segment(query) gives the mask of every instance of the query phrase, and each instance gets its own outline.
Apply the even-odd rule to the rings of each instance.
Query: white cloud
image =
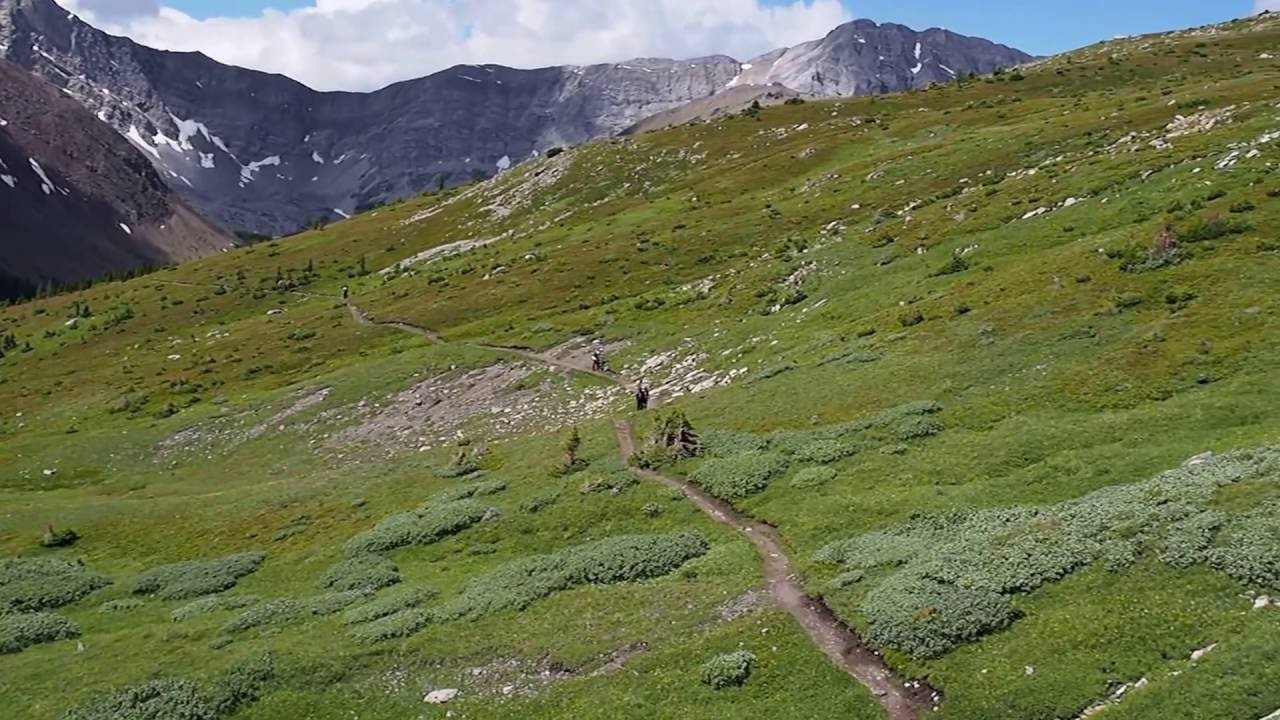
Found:
[[[744,60],[771,49],[820,37],[851,17],[841,0],[621,0],[315,0],[311,6],[291,11],[266,10],[256,17],[196,19],[177,10],[145,0],[63,0],[66,7],[101,28],[165,50],[200,51],[222,62],[288,75],[319,89],[367,90],[460,64],[494,63],[522,67],[621,61],[634,57],[687,57],[725,53]]]

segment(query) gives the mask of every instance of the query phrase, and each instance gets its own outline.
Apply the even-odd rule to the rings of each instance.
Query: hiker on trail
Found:
[[[648,409],[650,396],[650,391],[645,385],[642,379],[637,386],[635,393],[636,407],[638,411],[643,411]]]
[[[592,370],[595,372],[606,372],[606,363],[603,351],[598,348],[592,350]]]
[[[341,289],[341,299],[344,303],[348,301],[349,297],[349,286],[344,285]]]

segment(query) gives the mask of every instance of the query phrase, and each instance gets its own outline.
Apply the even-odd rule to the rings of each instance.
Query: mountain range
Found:
[[[44,285],[74,283],[114,272],[122,272],[204,256],[235,245],[233,236],[210,225],[177,198],[154,169],[124,138],[52,86],[9,62],[0,59],[0,298],[28,295]]]
[[[623,130],[648,117],[740,86],[779,84],[804,95],[827,96],[895,92],[950,81],[957,73],[984,73],[1027,61],[1031,56],[1008,47],[938,29],[917,32],[903,26],[861,20],[840,26],[820,40],[777,50],[745,63],[723,55],[689,59],[638,59],[621,63],[522,70],[495,65],[459,66],[369,93],[315,91],[286,77],[225,65],[200,54],[159,51],[97,30],[49,0],[0,0],[0,55],[52,83],[127,138],[146,155],[172,189],[213,222],[242,233],[280,235],[431,189],[485,178],[535,154]]]

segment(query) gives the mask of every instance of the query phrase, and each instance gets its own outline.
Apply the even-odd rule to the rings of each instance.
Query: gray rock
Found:
[[[444,704],[450,702],[458,696],[460,691],[457,689],[437,689],[426,694],[423,701],[430,704]]]
[[[1183,467],[1188,468],[1202,465],[1212,460],[1215,456],[1212,451],[1206,451],[1190,458],[1184,462]]]

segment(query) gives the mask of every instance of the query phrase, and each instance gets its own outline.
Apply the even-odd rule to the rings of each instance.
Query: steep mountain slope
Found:
[[[651,116],[624,130],[622,135],[674,127],[696,121],[707,121],[749,109],[754,105],[765,107],[800,98],[800,94],[781,85],[746,85],[736,84],[711,96]]]
[[[316,92],[287,78],[223,65],[199,54],[156,51],[94,29],[48,0],[0,0],[0,54],[57,84],[148,153],[166,181],[203,213],[228,227],[263,233],[282,233],[426,190],[486,177],[537,152],[617,132],[649,116],[712,95],[738,79],[745,66],[724,55],[690,60],[642,59],[616,64],[519,70],[497,66],[461,66],[371,93]],[[865,22],[858,26],[887,57],[873,67],[861,61],[837,75],[838,83],[805,80],[802,92],[884,92],[922,86],[929,78],[946,79],[932,62],[927,72],[912,74],[911,31],[891,25],[883,32]],[[973,39],[932,31],[918,36],[930,55],[961,72],[986,70],[1026,59],[1025,55]],[[836,42],[821,42],[808,53],[785,52],[775,74],[792,78],[804,73],[804,58],[815,60],[814,73],[832,73],[831,67],[855,57]],[[866,72],[856,83],[848,77]]]
[[[963,36],[937,28],[919,32],[898,24],[879,25],[869,20],[858,20],[838,27],[821,39],[770,52],[743,65],[743,73],[733,82],[751,85],[780,84],[807,95],[822,96],[846,96],[888,93],[954,81],[959,73],[984,74],[1030,61],[1032,57],[1020,51],[982,39]]]
[[[0,60],[0,189],[0,269],[9,279],[6,298],[48,283],[57,284],[94,278],[106,273],[193,259],[233,246],[233,239],[192,213],[160,179],[151,165],[127,141],[49,84],[7,61]]]
[[[597,141],[525,163],[490,181],[402,201],[285,241],[262,243],[130,280],[0,310],[0,556],[0,607],[47,611],[0,614],[3,706],[29,720],[111,720],[177,706],[200,718],[601,718],[896,718],[842,664],[871,652],[832,653],[796,615],[843,619],[888,665],[879,679],[912,696],[916,717],[943,720],[1260,720],[1280,710],[1280,332],[1277,151],[1280,140],[1280,17],[1269,16],[1177,33],[1112,41],[996,76],[900,95],[787,104],[668,130]],[[629,392],[644,377],[658,407],[638,412]],[[632,445],[657,475],[626,469],[618,456]],[[597,347],[615,376],[585,372]],[[671,489],[695,482],[698,505]]]

